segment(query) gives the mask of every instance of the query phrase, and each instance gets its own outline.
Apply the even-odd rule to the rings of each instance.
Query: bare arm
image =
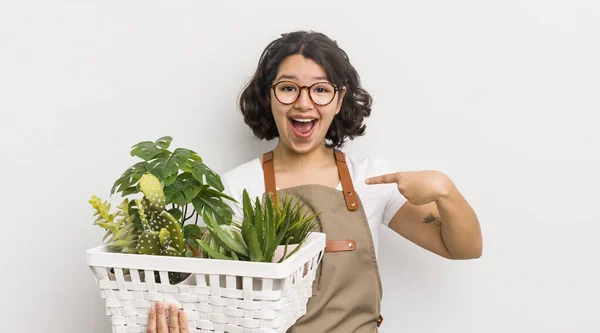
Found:
[[[457,189],[449,192],[447,196],[442,196],[434,202],[419,206],[406,202],[389,223],[390,228],[412,242],[428,250],[448,259],[468,259],[479,258],[482,254],[482,237],[478,220],[474,212],[462,196]]]
[[[449,259],[470,259],[479,258],[482,254],[482,237],[479,222],[476,214],[450,179],[442,173],[429,171],[413,172],[385,175],[380,179],[374,179],[373,182],[387,183],[396,182],[400,191],[409,200],[398,211],[389,223],[390,228],[412,242],[432,252]]]

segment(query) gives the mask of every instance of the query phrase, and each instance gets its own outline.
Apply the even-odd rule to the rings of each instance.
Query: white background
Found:
[[[113,181],[136,160],[128,155],[131,144],[171,134],[174,146],[195,149],[219,174],[269,149],[275,142],[257,142],[243,122],[237,107],[237,97],[254,70],[263,48],[281,33],[303,28],[325,32],[347,51],[374,100],[372,117],[367,120],[367,134],[343,148],[347,151],[386,156],[401,170],[438,169],[448,174],[476,210],[484,233],[484,255],[476,261],[449,261],[433,255],[386,230],[382,232],[380,262],[384,288],[382,332],[465,333],[528,332],[600,332],[599,194],[600,176],[600,5],[599,1],[454,1],[430,0],[394,3],[333,1],[227,1],[7,1],[0,6],[0,92],[1,212],[2,293],[0,319],[2,332],[110,332],[99,291],[86,264],[85,250],[100,243],[104,231],[93,225],[92,210],[87,201],[93,194],[107,198]]]

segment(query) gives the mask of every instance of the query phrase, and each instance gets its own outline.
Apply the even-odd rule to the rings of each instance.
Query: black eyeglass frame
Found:
[[[277,100],[284,105],[290,105],[296,103],[300,96],[303,89],[307,89],[309,97],[314,104],[320,106],[326,106],[330,104],[335,98],[337,92],[343,89],[343,86],[338,88],[335,84],[325,81],[317,82],[309,86],[301,86],[296,83],[292,81],[280,81],[276,83],[268,86],[273,90],[273,92]],[[312,97],[310,92],[312,87],[319,84],[327,84],[332,86],[334,90],[334,93],[330,101],[324,104],[319,104],[314,101]],[[290,83],[299,87],[298,93],[296,97],[293,102],[287,103],[282,102],[277,96],[276,92],[275,87],[282,83]]]

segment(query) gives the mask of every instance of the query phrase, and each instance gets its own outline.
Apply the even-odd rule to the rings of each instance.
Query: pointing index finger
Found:
[[[392,174],[386,174],[378,176],[371,177],[366,179],[366,184],[380,184],[393,183],[397,182],[397,177],[395,173],[390,173]]]

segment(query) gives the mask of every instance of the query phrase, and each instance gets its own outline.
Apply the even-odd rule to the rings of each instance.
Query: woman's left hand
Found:
[[[382,175],[369,178],[366,181],[367,184],[375,184],[396,183],[399,191],[408,201],[415,205],[424,205],[438,200],[439,198],[447,195],[453,185],[448,176],[438,171],[426,170],[428,171],[418,171],[400,172]]]
[[[186,315],[183,311],[179,311],[175,305],[171,304],[169,308],[169,319],[167,324],[165,304],[159,301],[156,304],[150,307],[148,320],[147,333],[189,333]]]

